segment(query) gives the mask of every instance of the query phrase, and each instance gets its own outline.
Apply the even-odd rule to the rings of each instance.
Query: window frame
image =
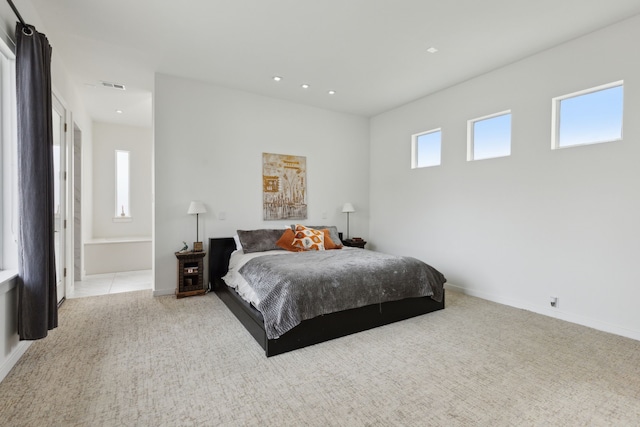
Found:
[[[16,82],[16,59],[15,54],[4,39],[0,39],[0,175],[1,179],[0,190],[0,272],[7,269],[17,269],[17,252],[10,256],[9,251],[12,246],[10,240],[16,241],[14,225],[17,217],[17,177],[15,168],[17,144],[17,105]]]
[[[467,162],[502,158],[511,156],[511,152],[513,137],[513,125],[512,127],[513,120],[512,109],[502,111],[476,118],[467,121]],[[476,159],[474,155],[475,147],[475,134],[474,125],[479,122],[507,115],[510,115],[509,138],[509,153],[504,155],[480,158]]]
[[[609,83],[586,89],[552,98],[552,122],[551,149],[553,150],[577,147],[588,145],[599,144],[620,141],[623,139],[624,120],[624,80],[621,80]],[[620,138],[594,141],[568,145],[560,145],[561,104],[562,101],[614,88],[617,87],[622,87],[623,92],[622,97],[622,106],[621,121]]]
[[[411,137],[411,169],[421,169],[425,168],[441,166],[442,164],[442,128],[439,127],[426,131],[414,134]],[[440,148],[439,152],[438,163],[436,164],[422,166],[418,165],[419,153],[418,144],[420,136],[428,135],[435,133],[440,133],[439,148]]]

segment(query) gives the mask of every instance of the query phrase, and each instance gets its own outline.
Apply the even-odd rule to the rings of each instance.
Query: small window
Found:
[[[511,152],[511,111],[505,111],[468,121],[468,152],[467,159],[468,161],[510,156]]]
[[[437,166],[441,164],[441,129],[435,129],[430,131],[418,134],[412,135],[412,168],[420,168],[424,167]]]
[[[130,199],[129,195],[130,185],[130,169],[129,165],[130,161],[129,157],[130,153],[129,151],[116,150],[116,209],[115,218],[130,218]]]
[[[622,140],[623,108],[623,81],[605,85],[552,99],[553,122],[552,149],[582,145]]]

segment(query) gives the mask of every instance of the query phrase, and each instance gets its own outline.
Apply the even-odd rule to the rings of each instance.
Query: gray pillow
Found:
[[[281,250],[282,248],[278,247],[276,243],[284,233],[285,229],[261,229],[257,230],[236,230],[244,253],[261,252],[273,250]]]
[[[329,231],[329,235],[332,241],[337,245],[342,245],[342,243],[339,237],[338,230],[336,226],[329,226],[323,225],[319,226],[309,225],[305,225],[305,227],[312,228],[317,230],[328,229]],[[291,228],[295,231],[295,224],[291,224]]]

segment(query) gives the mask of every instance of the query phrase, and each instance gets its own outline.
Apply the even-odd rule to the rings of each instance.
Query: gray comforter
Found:
[[[260,300],[257,308],[263,315],[267,338],[276,339],[305,320],[321,315],[364,306],[413,297],[429,296],[438,301],[442,300],[445,277],[435,269],[415,258],[394,256],[361,249],[344,249],[346,250],[312,251],[281,255],[265,255],[249,261],[238,271],[252,287]]]

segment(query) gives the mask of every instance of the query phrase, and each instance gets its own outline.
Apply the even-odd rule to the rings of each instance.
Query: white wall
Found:
[[[200,239],[207,244],[209,237],[232,236],[237,229],[273,228],[287,225],[294,221],[262,221],[262,152],[307,156],[308,224],[317,223],[335,224],[343,231],[347,220],[340,210],[344,202],[351,201],[358,211],[351,219],[351,233],[365,236],[368,229],[368,119],[314,108],[185,79],[158,74],[155,83],[154,107],[155,137],[155,208],[154,244],[155,248],[155,294],[173,293],[176,285],[176,260],[174,254],[185,240],[191,246],[195,238],[195,217],[186,214],[190,200],[203,200],[210,212],[200,216]],[[222,211],[227,215],[225,220],[217,219]]]
[[[93,176],[93,238],[103,238],[141,236],[151,237],[152,183],[151,175],[152,155],[152,131],[148,128],[111,124],[109,123],[93,122],[93,160],[92,164]],[[115,215],[115,150],[124,150],[130,152],[130,199],[132,222],[112,222]]]
[[[637,162],[640,157],[640,59],[635,42],[640,39],[640,17],[636,17],[372,118],[371,133],[371,239],[380,250],[417,256],[441,270],[455,287],[477,296],[640,339],[640,311],[636,305],[640,297],[640,270],[636,268],[640,251],[640,176]],[[624,141],[551,151],[551,98],[618,80],[625,80]],[[505,110],[512,109],[512,155],[508,158],[466,162],[466,120]],[[442,126],[443,143],[441,167],[410,170],[410,135]],[[550,309],[550,295],[559,297],[558,309]]]
[[[18,289],[16,283],[18,279],[12,279],[8,281],[0,282],[0,335],[1,339],[0,344],[0,382],[6,376],[28,348],[31,342],[20,341],[17,331],[17,327]]]

